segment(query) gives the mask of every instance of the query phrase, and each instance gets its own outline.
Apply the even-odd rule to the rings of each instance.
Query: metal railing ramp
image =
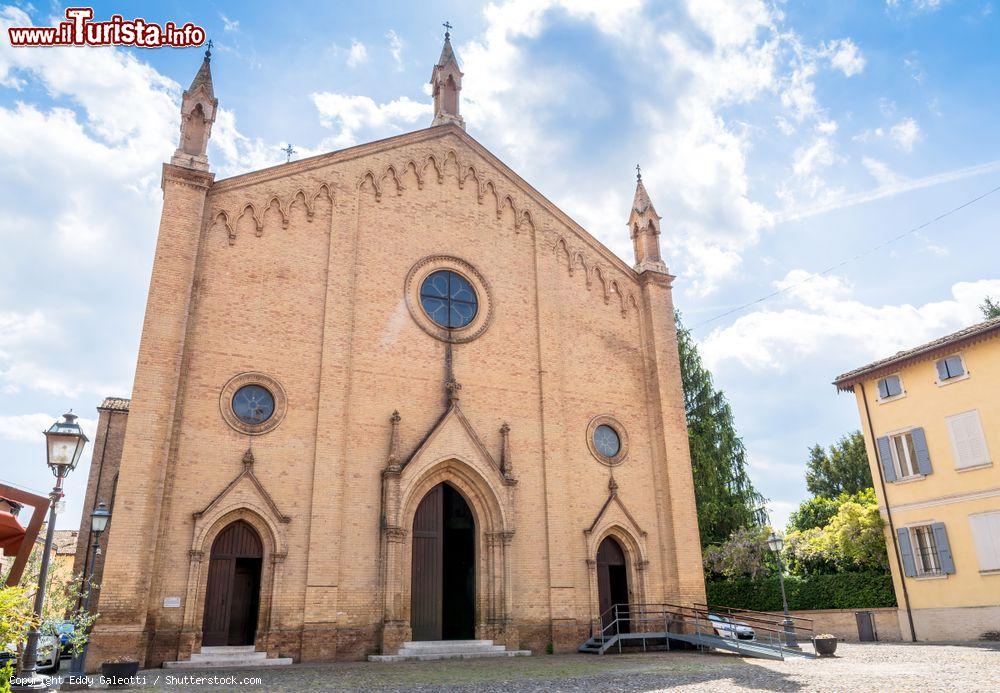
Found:
[[[632,648],[641,646],[644,651],[651,648],[665,649],[683,643],[705,649],[715,649],[733,652],[741,656],[780,660],[790,657],[815,658],[814,653],[788,646],[788,637],[791,632],[797,640],[812,643],[812,621],[795,617],[787,631],[780,617],[765,613],[696,604],[689,606],[662,603],[658,604],[615,604],[595,621],[594,634],[577,649],[581,652],[603,655],[613,648],[620,653],[626,647]],[[732,623],[738,622],[753,628],[753,640],[719,635],[727,629],[718,627],[720,617]]]

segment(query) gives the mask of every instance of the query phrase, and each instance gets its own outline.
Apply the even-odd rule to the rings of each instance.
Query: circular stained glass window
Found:
[[[476,316],[478,305],[476,293],[469,281],[457,273],[450,270],[439,270],[428,275],[421,285],[420,296],[421,305],[430,319],[440,326],[447,329],[457,329],[469,325]]]
[[[602,455],[608,458],[612,458],[616,456],[621,449],[621,442],[618,433],[610,426],[606,424],[601,424],[595,429],[593,442],[595,449]]]
[[[273,394],[261,385],[251,384],[239,388],[232,397],[232,409],[237,418],[242,422],[249,425],[261,424],[271,418],[275,409],[275,402]]]

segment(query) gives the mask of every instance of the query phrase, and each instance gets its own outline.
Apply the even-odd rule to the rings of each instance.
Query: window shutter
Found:
[[[960,356],[953,356],[947,358],[945,361],[948,367],[948,372],[951,377],[957,377],[965,374],[965,370]]]
[[[912,577],[916,576],[916,568],[910,538],[909,530],[905,528],[896,529],[899,549],[905,576]]]
[[[878,454],[886,482],[892,482],[896,480],[896,475],[891,452],[890,440],[886,435],[877,439]]]
[[[960,469],[989,464],[990,461],[978,413],[976,410],[962,414],[948,417],[947,421],[956,461],[956,468]]]
[[[912,437],[917,458],[918,469],[921,474],[928,475],[932,473],[931,463],[925,433],[923,428],[916,428],[909,432]]]
[[[941,359],[936,362],[936,365],[938,376],[939,381],[947,380],[949,376],[946,361],[945,359]]]
[[[880,399],[884,399],[888,398],[888,384],[886,379],[880,379],[877,384]]]
[[[944,523],[932,523],[932,529],[934,536],[939,561],[942,571],[946,574],[954,574],[956,571]]]
[[[981,571],[994,570],[1000,570],[1000,511],[969,516],[979,560],[979,567]]]

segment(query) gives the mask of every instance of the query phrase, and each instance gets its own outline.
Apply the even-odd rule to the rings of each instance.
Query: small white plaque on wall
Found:
[[[179,608],[181,604],[181,600],[180,597],[166,597],[163,601],[163,608]]]

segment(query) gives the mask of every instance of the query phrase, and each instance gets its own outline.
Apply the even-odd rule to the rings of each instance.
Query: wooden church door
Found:
[[[259,605],[259,594],[262,557],[262,545],[258,534],[247,522],[239,520],[229,525],[218,535],[213,544],[209,566],[203,622],[202,646],[254,645]]]
[[[413,521],[411,593],[411,620],[412,636],[414,640],[440,640],[442,635],[443,563],[443,485],[439,484],[429,491],[418,507]]]

